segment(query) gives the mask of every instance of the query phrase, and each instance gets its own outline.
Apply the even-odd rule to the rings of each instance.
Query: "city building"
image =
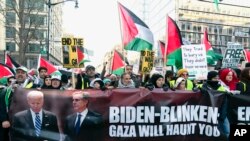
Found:
[[[250,2],[245,0],[240,2],[233,0],[220,0],[217,9],[215,4],[213,0],[141,0],[136,2],[132,1],[125,3],[127,7],[145,21],[145,22],[150,28],[154,34],[155,42],[159,40],[165,41],[166,27],[166,19],[167,15],[174,19],[180,28],[182,37],[184,38],[193,44],[200,44],[203,37],[204,29],[206,28],[208,29],[209,39],[211,43],[213,48],[216,52],[223,53],[227,46],[227,42],[238,42],[243,45],[244,48],[250,49]],[[155,47],[157,47],[157,43],[155,43]]]
[[[49,54],[49,61],[56,65],[61,65],[62,59],[61,39],[62,35],[62,4],[51,5],[54,3],[59,3],[63,0],[52,0],[46,1],[42,0],[26,1],[22,1],[16,0],[20,7],[24,7],[23,14],[19,13],[18,14],[12,9],[17,5],[14,1],[10,0],[6,0],[1,3],[0,21],[2,21],[0,24],[0,55],[1,53],[0,59],[2,63],[4,59],[4,52],[7,51],[11,56],[13,58],[19,62],[19,54],[20,56],[19,47],[19,39],[26,40],[26,38],[28,43],[25,47],[25,55],[26,59],[25,65],[29,68],[37,68],[38,56],[41,52],[44,58],[48,58],[48,54]],[[27,38],[20,36],[20,31],[26,31],[22,34],[27,36]],[[49,53],[47,54],[48,47],[49,43]],[[22,25],[19,21],[24,21]],[[29,32],[29,36],[24,33]],[[50,9],[50,15],[48,15]],[[22,27],[25,30],[21,30]],[[49,34],[49,40],[47,39]]]

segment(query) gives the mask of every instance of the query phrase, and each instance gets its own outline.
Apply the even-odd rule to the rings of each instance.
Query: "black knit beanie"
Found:
[[[211,79],[215,77],[218,76],[218,72],[216,71],[211,71],[209,72],[208,72],[207,76],[207,80],[213,80]]]

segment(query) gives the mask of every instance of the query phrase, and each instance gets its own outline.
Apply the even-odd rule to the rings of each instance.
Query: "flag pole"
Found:
[[[119,19],[120,31],[121,39],[122,45],[121,43],[123,57],[123,61],[125,62],[125,53],[124,49],[123,38],[122,29],[121,24],[122,26],[121,21],[121,19],[120,14],[118,14]],[[118,1],[117,2],[118,13],[121,13],[119,11],[119,5],[120,5]]]
[[[109,73],[112,74],[112,70],[114,58],[114,51],[116,50],[112,50],[110,53],[111,59],[110,63],[109,67],[110,65],[109,69]]]
[[[5,65],[7,61],[7,57],[6,50],[4,50],[4,61]]]
[[[163,62],[163,72],[164,78],[165,80],[165,75],[166,71],[167,67],[166,69],[167,58],[167,54],[168,40],[168,13],[166,16],[166,32],[165,37],[166,35],[165,40],[165,44],[164,53],[163,57],[164,55]]]

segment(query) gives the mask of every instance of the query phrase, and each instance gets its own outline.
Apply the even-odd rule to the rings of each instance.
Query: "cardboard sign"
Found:
[[[207,66],[207,62],[206,53],[204,45],[183,45],[182,48],[182,54],[183,68],[185,68],[188,70],[189,74],[189,76],[194,77],[199,80],[206,79],[208,70]]]
[[[154,61],[154,57],[155,53],[153,51],[149,51],[147,50],[145,51],[141,51],[140,65],[139,69],[142,74],[150,73],[150,72],[153,68]]]
[[[227,48],[224,54],[222,62],[222,68],[238,68],[238,64],[239,64],[243,49],[243,46],[238,43],[228,43],[227,46]]]
[[[68,68],[77,68],[79,67],[78,62],[78,58],[77,49],[78,47],[83,48],[83,38],[62,38],[62,42],[63,58],[63,67]]]

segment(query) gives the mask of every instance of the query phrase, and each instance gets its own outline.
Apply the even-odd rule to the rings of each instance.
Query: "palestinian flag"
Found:
[[[209,65],[216,65],[216,61],[218,61],[218,60],[223,58],[222,55],[219,54],[214,52],[212,47],[208,39],[208,37],[207,28],[205,28],[203,40],[203,43],[205,46],[207,54],[207,61]]]
[[[14,70],[22,65],[18,64],[13,58],[12,59],[10,55],[6,53],[5,56],[5,64],[13,70],[16,71]]]
[[[121,17],[122,26],[123,36],[123,44],[125,49],[128,50],[138,51],[145,50],[152,50],[153,44],[154,42],[153,35],[148,26],[139,18],[132,12],[121,4],[119,2],[118,4],[119,10]]]
[[[47,72],[48,75],[50,75],[55,72],[59,70],[54,66],[54,65],[47,61],[43,58],[42,59],[41,55],[40,53],[38,61],[38,65],[37,69],[40,67],[46,67],[48,71]]]
[[[167,49],[166,53],[167,59],[167,65],[173,65],[177,67],[177,69],[183,68],[182,67],[182,56],[181,45],[183,45],[183,44],[179,28],[178,27],[174,20],[168,16],[167,19],[166,37],[167,44],[165,44],[165,46]]]
[[[14,76],[14,72],[12,72],[11,67],[10,69],[7,65],[0,63],[0,71],[1,69],[0,78],[0,84],[4,85],[7,84],[7,78],[11,76]]]
[[[115,50],[114,53],[113,57],[112,70],[112,74],[120,75],[124,73],[124,68],[125,64],[122,57],[119,55],[118,51]]]
[[[77,48],[78,62],[79,65],[84,64],[85,62],[89,62],[91,61],[85,58],[87,57],[84,51],[84,48],[79,46]]]
[[[250,51],[247,51],[245,48],[244,52],[245,60],[246,62],[250,62]]]

